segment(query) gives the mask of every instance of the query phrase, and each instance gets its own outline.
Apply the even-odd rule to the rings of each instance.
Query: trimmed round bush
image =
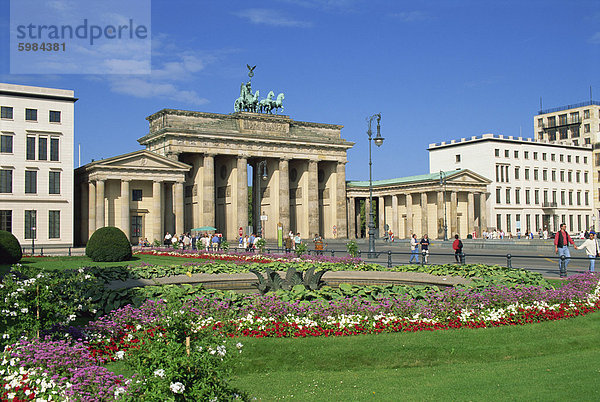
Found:
[[[22,256],[22,251],[21,246],[17,238],[11,233],[7,231],[0,230],[0,264],[12,264],[16,263],[21,260]]]
[[[103,227],[96,230],[89,239],[86,248],[86,255],[96,262],[113,262],[130,260],[132,256],[132,250],[131,245],[125,234],[119,228],[113,227]]]

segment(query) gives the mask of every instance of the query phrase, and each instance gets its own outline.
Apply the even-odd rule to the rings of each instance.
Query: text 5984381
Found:
[[[44,42],[40,43],[34,42],[20,42],[17,47],[18,51],[22,51],[31,52],[29,51],[38,52],[62,52],[66,51],[66,45],[64,42],[62,43]]]

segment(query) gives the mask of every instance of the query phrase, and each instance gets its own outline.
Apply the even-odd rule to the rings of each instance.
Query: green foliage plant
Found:
[[[305,289],[313,291],[322,288],[326,283],[322,280],[322,276],[329,270],[325,269],[315,272],[316,267],[314,266],[305,271],[303,275],[293,267],[288,268],[284,279],[278,273],[269,268],[265,268],[265,277],[256,269],[249,270],[257,276],[258,282],[253,284],[258,290],[262,294],[273,291],[285,290],[288,291],[295,289]]]
[[[350,240],[346,245],[347,250],[349,255],[354,258],[358,257],[358,246],[355,240]]]
[[[230,246],[229,242],[225,240],[222,240],[221,243],[220,248],[221,246],[222,250],[227,251],[229,250]]]
[[[96,262],[105,261],[129,261],[132,257],[132,250],[131,245],[125,234],[118,228],[114,227],[103,227],[96,230],[89,239],[86,248],[86,255]]]
[[[299,257],[306,254],[308,249],[307,250],[307,246],[303,243],[299,243],[301,244],[297,244],[294,250],[294,253]]]
[[[259,238],[261,239],[257,240],[255,244],[257,249],[258,249],[260,253],[264,253],[264,251],[266,246],[266,242],[263,238]]]
[[[17,238],[13,234],[9,232],[4,230],[0,230],[0,264],[12,264],[16,263],[21,260],[22,256],[22,251],[21,246]]]

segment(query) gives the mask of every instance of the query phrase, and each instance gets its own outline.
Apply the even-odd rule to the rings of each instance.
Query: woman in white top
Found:
[[[589,259],[589,272],[594,272],[595,268],[595,259],[598,254],[600,247],[596,238],[596,233],[592,230],[589,234],[589,238],[584,241],[579,247],[575,246],[576,249],[584,249]]]

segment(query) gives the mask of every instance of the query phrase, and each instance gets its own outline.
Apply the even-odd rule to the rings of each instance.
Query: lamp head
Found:
[[[379,147],[383,144],[384,138],[381,136],[380,131],[380,122],[381,116],[379,113],[377,120],[377,134],[375,138],[374,139],[374,143]]]

